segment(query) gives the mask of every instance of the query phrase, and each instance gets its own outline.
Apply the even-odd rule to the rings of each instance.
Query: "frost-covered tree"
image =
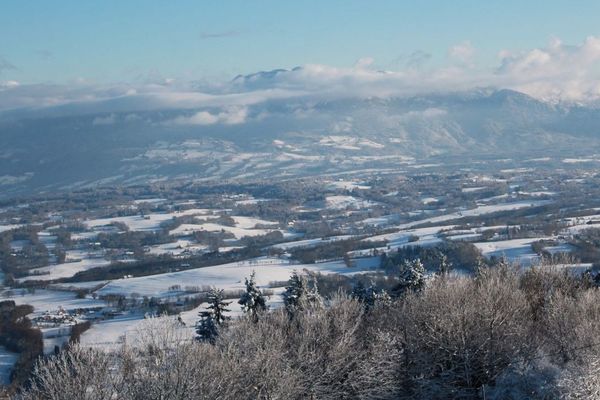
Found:
[[[285,287],[285,291],[282,296],[283,296],[284,305],[287,311],[291,314],[298,308],[300,303],[300,299],[304,290],[304,280],[294,270],[288,281],[288,285]]]
[[[439,259],[438,271],[438,275],[443,276],[445,276],[449,274],[452,268],[452,263],[450,262],[445,254],[440,254]]]
[[[249,279],[245,278],[246,291],[242,295],[238,302],[242,307],[242,311],[255,322],[258,321],[259,314],[267,309],[265,296],[262,293],[256,284],[255,279],[255,272],[253,271]]]
[[[364,284],[360,281],[353,287],[353,289],[351,293],[351,298],[360,302],[364,301],[367,295],[367,293],[366,295],[367,289]]]
[[[200,341],[205,341],[213,343],[218,335],[219,328],[225,325],[225,323],[231,318],[224,314],[230,311],[227,307],[230,303],[224,301],[223,289],[216,289],[212,288],[209,293],[209,304],[206,310],[200,311],[199,314],[200,320],[197,322],[196,329],[197,336],[195,337]]]
[[[200,311],[199,314],[200,319],[197,323],[196,328],[196,339],[199,341],[214,343],[218,334],[218,328],[211,311]]]
[[[383,289],[377,291],[374,286],[365,287],[362,282],[358,282],[351,293],[351,297],[364,305],[365,309],[367,311],[373,307],[378,303],[383,303],[381,304],[389,303],[391,299],[387,292]]]
[[[422,290],[425,286],[425,269],[419,258],[411,261],[406,260],[400,269],[399,283],[395,291],[399,294],[403,294],[410,291],[414,292]]]
[[[214,288],[210,290],[208,297],[209,299],[209,304],[208,309],[212,314],[214,321],[217,326],[222,326],[231,318],[224,314],[231,311],[226,307],[232,302],[224,302],[224,289],[216,289]]]
[[[295,270],[290,278],[283,294],[284,305],[289,314],[293,316],[296,312],[304,309],[308,306],[312,306],[320,304],[322,300],[315,281],[313,281],[311,285],[305,275],[299,275]]]

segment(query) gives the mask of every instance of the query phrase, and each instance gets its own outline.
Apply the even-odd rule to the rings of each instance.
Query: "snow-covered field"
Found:
[[[236,226],[231,226],[215,223],[209,223],[199,224],[198,225],[186,224],[179,227],[175,230],[170,232],[171,235],[178,236],[184,236],[192,234],[194,232],[206,231],[207,232],[219,232],[224,231],[233,234],[236,239],[240,239],[243,237],[262,236],[272,231],[271,230],[265,229],[247,229]]]
[[[0,233],[3,232],[19,228],[23,226],[24,225],[9,224],[7,225],[0,225]]]
[[[551,200],[534,200],[530,201],[521,201],[497,204],[489,205],[483,204],[479,204],[476,208],[444,214],[393,226],[392,227],[398,229],[408,229],[417,226],[427,224],[436,224],[468,217],[473,217],[480,216],[497,212],[517,210],[525,208],[534,207],[550,204]],[[362,221],[365,225],[380,226],[388,225],[393,221],[397,221],[401,216],[397,214],[385,215],[380,217],[368,218]],[[422,214],[426,210],[421,210]]]
[[[264,235],[272,231],[279,226],[277,222],[242,216],[231,216],[235,223],[235,226],[230,226],[213,222],[204,222],[196,224],[183,224],[169,232],[171,235],[180,237],[190,235],[196,232],[206,231],[207,232],[219,232],[224,231],[233,234],[236,239],[239,239],[243,237],[250,237]]]
[[[540,257],[532,250],[531,245],[534,242],[541,240],[549,240],[553,238],[547,237],[545,238],[532,238],[516,239],[485,242],[477,242],[473,243],[482,253],[485,257],[500,257],[504,256],[509,260],[513,262],[518,262],[525,266],[534,265],[540,261]]]
[[[11,298],[17,305],[24,304],[28,304],[34,307],[33,316],[40,315],[47,311],[55,312],[62,308],[66,310],[89,309],[97,308],[106,306],[106,302],[99,300],[95,300],[91,298],[77,299],[76,293],[67,291],[40,289],[36,289],[34,293],[29,293],[24,289],[12,289],[13,295]]]
[[[102,257],[100,253],[90,253],[79,250],[69,250],[67,253],[67,262],[59,264],[33,269],[30,276],[18,279],[19,281],[36,280],[49,280],[72,277],[79,272],[94,268],[108,265],[110,262]]]
[[[439,226],[420,228],[408,229],[397,232],[369,237],[363,240],[371,242],[376,241],[387,241],[388,243],[386,247],[381,249],[395,249],[406,246],[421,246],[425,247],[440,243],[443,240],[438,236],[441,231],[452,229],[455,225],[448,225],[446,226]]]
[[[147,324],[158,324],[160,319],[176,320],[177,316],[163,316],[152,318],[151,320],[145,319],[145,315],[139,312],[133,312],[111,319],[104,320],[95,324],[88,330],[82,334],[80,343],[85,346],[100,348],[107,350],[113,350],[124,343],[134,343],[141,335],[143,330],[147,328]],[[188,311],[182,312],[178,316],[185,325],[185,335],[191,338],[195,336],[195,326],[199,318],[199,312],[205,310],[209,303],[202,303],[197,307]],[[281,307],[283,303],[281,294],[285,288],[280,287],[272,289],[273,294],[267,298],[267,306],[271,309]],[[234,319],[243,315],[242,309],[238,302],[239,298],[225,300],[230,303],[227,308],[231,311],[227,314]]]
[[[163,254],[180,255],[185,252],[189,252],[193,253],[202,252],[208,249],[208,247],[204,245],[201,245],[191,240],[185,239],[180,239],[175,242],[151,246],[148,253],[156,255]]]
[[[287,281],[294,270],[301,271],[305,269],[326,274],[334,273],[351,274],[376,268],[378,264],[378,259],[371,262],[364,261],[351,268],[347,267],[342,261],[310,264],[294,264],[282,259],[269,257],[263,257],[255,259],[216,266],[193,269],[184,271],[132,278],[115,280],[109,283],[97,292],[99,295],[110,294],[126,294],[136,293],[142,296],[167,297],[171,295],[169,288],[175,285],[179,285],[183,288],[187,286],[213,286],[217,288],[229,290],[244,289],[244,278],[250,276],[253,270],[256,274],[257,285],[266,286],[272,281]]]
[[[337,241],[351,239],[354,235],[340,235],[336,236],[332,236],[322,238],[308,239],[288,242],[276,244],[271,247],[284,250],[288,250],[296,248],[311,247],[329,243]]]
[[[201,209],[187,209],[189,210],[178,211],[167,213],[153,213],[142,216],[138,215],[126,216],[122,217],[104,218],[83,221],[88,228],[92,229],[112,224],[116,222],[125,224],[131,231],[155,231],[159,229],[161,224],[177,217],[204,215],[210,215],[217,210]]]
[[[359,182],[344,180],[337,180],[339,181],[334,181],[330,183],[329,183],[328,187],[335,189],[350,190],[358,189],[361,190],[366,190],[371,188],[371,186],[366,185]]]
[[[118,344],[123,343],[125,337],[129,335],[137,335],[140,325],[144,320],[144,315],[138,312],[101,321],[92,325],[92,327],[81,335],[80,340],[80,344],[84,346],[94,347],[98,347],[110,350],[114,350]]]

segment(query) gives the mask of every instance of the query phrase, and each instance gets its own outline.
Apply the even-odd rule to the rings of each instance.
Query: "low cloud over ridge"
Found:
[[[26,109],[39,111],[51,109],[60,114],[131,112],[158,109],[191,109],[216,108],[217,111],[199,111],[184,117],[177,117],[172,122],[176,124],[206,125],[217,124],[239,124],[247,121],[247,106],[269,101],[300,98],[312,98],[322,100],[355,97],[379,97],[412,96],[435,92],[456,92],[481,87],[491,87],[513,89],[544,101],[590,103],[600,100],[600,37],[590,36],[578,45],[568,45],[557,39],[552,40],[547,46],[519,52],[504,50],[499,53],[497,66],[490,68],[478,67],[473,60],[476,50],[467,40],[448,49],[448,56],[461,62],[437,67],[423,67],[423,63],[410,63],[397,70],[378,70],[373,60],[367,57],[360,60],[352,67],[338,67],[320,64],[309,64],[289,70],[283,69],[240,76],[229,82],[212,85],[175,81],[138,84],[98,85],[82,82],[65,85],[39,84],[21,84],[11,81],[0,82],[0,111]]]

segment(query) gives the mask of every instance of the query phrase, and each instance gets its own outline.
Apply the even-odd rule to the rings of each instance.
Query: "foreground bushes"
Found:
[[[584,280],[553,271],[533,270],[522,275],[506,266],[483,270],[474,278],[458,277],[432,279],[423,291],[365,309],[363,304],[340,296],[330,300],[326,306],[314,305],[290,317],[283,309],[260,315],[258,322],[243,318],[221,333],[215,345],[194,342],[186,329],[169,319],[150,320],[137,341],[112,354],[77,347],[37,365],[31,388],[22,394],[23,399],[400,399],[515,399],[596,398],[600,390],[600,338],[600,291]]]

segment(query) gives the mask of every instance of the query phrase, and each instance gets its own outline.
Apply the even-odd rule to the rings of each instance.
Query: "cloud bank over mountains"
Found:
[[[423,62],[406,63],[405,67],[394,70],[382,70],[375,67],[374,59],[362,58],[353,67],[339,67],[317,64],[309,64],[291,69],[282,69],[239,76],[228,82],[210,84],[195,82],[181,82],[170,79],[152,83],[100,85],[81,80],[68,84],[20,84],[12,80],[0,81],[0,115],[29,111],[53,113],[57,115],[147,111],[163,109],[179,109],[202,110],[190,115],[175,117],[170,123],[182,125],[242,124],[248,119],[248,106],[276,100],[311,99],[322,101],[350,98],[371,98],[408,97],[434,93],[457,92],[486,87],[517,90],[543,101],[594,104],[600,100],[600,37],[589,36],[580,44],[568,45],[555,38],[545,47],[516,52],[504,50],[499,53],[497,66],[482,68],[474,62],[477,50],[468,40],[449,48],[445,65],[433,67],[428,65],[426,56],[420,58]],[[99,123],[111,123],[109,118]]]

